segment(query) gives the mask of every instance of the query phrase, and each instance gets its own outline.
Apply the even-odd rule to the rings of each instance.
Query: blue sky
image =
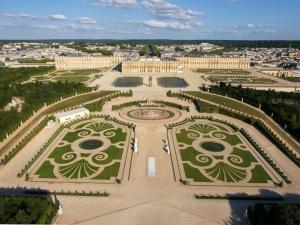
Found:
[[[300,40],[300,0],[294,0],[178,0],[0,0],[0,39],[47,39],[74,38],[101,39],[105,38],[124,39],[156,38],[179,39],[246,39],[250,40],[265,39],[279,40],[283,39],[294,40]]]

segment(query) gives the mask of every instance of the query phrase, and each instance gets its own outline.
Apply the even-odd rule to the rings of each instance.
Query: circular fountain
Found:
[[[136,109],[132,110],[127,113],[128,117],[135,119],[142,120],[165,120],[174,117],[174,113],[169,110],[165,109],[144,108],[143,108],[139,109]]]

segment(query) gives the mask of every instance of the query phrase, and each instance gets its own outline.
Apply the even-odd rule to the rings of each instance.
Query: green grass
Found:
[[[200,135],[199,135],[195,132],[186,131],[185,129],[181,129],[179,134],[178,132],[176,135],[176,137],[178,142],[183,143],[190,145],[191,145],[193,141],[194,140],[189,137],[188,138],[188,134],[192,133],[193,134],[198,136],[196,137],[200,137]]]
[[[83,129],[73,132],[68,132],[63,139],[64,140],[69,141],[67,142],[72,143],[77,140],[81,138],[81,137],[78,136],[78,133],[84,132],[88,132],[86,133],[88,134],[92,133],[87,129]]]
[[[54,79],[56,80],[64,83],[67,82],[75,82],[79,83],[81,82],[83,83],[88,81],[89,79],[89,77],[83,76],[60,76]]]
[[[251,183],[267,183],[267,182],[272,180],[270,176],[269,176],[261,165],[256,165],[256,166],[252,171],[252,177],[250,181],[248,182]]]
[[[300,82],[300,77],[290,77],[286,78],[283,79],[285,79],[292,82]]]
[[[185,163],[183,165],[185,172],[186,177],[190,179],[192,179],[196,182],[213,182],[210,180],[205,176],[197,169],[193,167],[192,168],[189,164]]]
[[[278,128],[275,124],[273,120],[268,117],[262,112],[257,109],[254,108],[249,105],[242,103],[232,99],[223,97],[224,96],[217,95],[201,92],[184,92],[186,93],[209,101],[229,108],[248,114],[254,117],[260,118],[262,120],[266,123],[274,130],[290,145],[296,150],[298,151],[299,147],[297,143],[285,132]]]
[[[104,135],[108,134],[110,132],[115,132],[115,135],[112,137],[108,137],[112,143],[116,143],[125,141],[127,136],[127,133],[122,131],[121,127],[120,129],[119,127],[118,129],[106,131],[105,130]]]
[[[246,167],[246,168],[250,166],[252,162],[257,162],[257,161],[253,155],[252,154],[252,153],[247,150],[243,150],[238,148],[234,148],[232,154],[237,156],[241,158],[242,158],[243,161],[241,162],[235,162],[229,158],[228,160],[234,165],[241,167]]]
[[[180,151],[181,157],[183,162],[184,161],[188,161],[197,166],[207,166],[211,164],[212,163],[212,159],[209,157],[205,155],[200,153],[197,151],[192,147],[188,147],[187,149],[181,150]],[[206,159],[208,160],[202,162],[197,160],[196,158],[199,154],[200,155]]]
[[[56,178],[56,177],[53,172],[54,167],[47,159],[37,171],[36,174],[37,175],[41,178]]]
[[[63,146],[54,148],[47,159],[38,170],[37,174],[38,174],[40,178],[55,178],[55,176],[50,176],[56,171],[67,179],[79,179],[87,177],[93,178],[94,176],[101,177],[96,179],[110,179],[109,175],[113,176],[118,175],[119,165],[124,153],[125,143],[128,133],[119,127],[117,123],[108,121],[103,118],[97,118],[97,120],[93,119],[88,122],[84,120],[69,126],[69,130],[58,142],[67,141],[67,143]],[[87,132],[83,137],[92,139],[96,136],[109,139],[107,141],[112,143],[111,145],[100,151],[99,150],[77,153],[72,147],[72,143],[83,138],[78,135],[82,132]],[[53,165],[51,165],[49,159],[54,159]],[[122,144],[122,147],[116,147],[114,144],[118,146]],[[104,169],[104,171],[100,174],[98,173]],[[114,163],[114,166],[109,164]]]
[[[93,178],[94,179],[107,180],[112,178],[113,177],[117,177],[119,172],[120,167],[120,163],[118,162],[112,165],[105,168],[100,174]]]
[[[234,130],[227,130],[224,123],[224,128],[219,122],[217,127],[212,121],[209,124],[196,121],[194,122],[187,122],[185,126],[181,126],[180,130],[175,133],[177,144],[177,148],[180,154],[181,160],[183,164],[186,177],[192,179],[196,182],[214,182],[211,180],[217,180],[226,183],[236,183],[243,182],[246,178],[248,173],[253,173],[252,179],[250,183],[268,183],[268,180],[271,179],[268,173],[260,164],[251,151],[250,146],[243,142],[235,132]],[[216,146],[209,144],[207,150],[204,150],[202,145],[205,141],[214,143],[214,138],[217,143],[224,143],[225,149],[221,148],[223,146]],[[199,148],[193,146],[195,141],[201,142]],[[225,142],[226,142],[232,147],[226,147]],[[246,146],[241,150],[240,145]],[[183,148],[182,144],[189,147]],[[252,166],[256,169],[250,170]],[[210,148],[216,151],[210,151]],[[213,147],[221,147],[217,149]],[[203,136],[208,136],[207,139]]]
[[[213,75],[248,75],[252,74],[248,71],[238,69],[234,70],[234,69],[231,70],[227,69],[229,70],[223,69],[197,69],[196,72],[199,73],[203,73]]]
[[[103,151],[103,152],[108,154],[108,158],[106,160],[100,161],[96,161],[95,158],[92,158],[92,161],[96,164],[101,165],[105,165],[110,163],[114,160],[120,160],[122,158],[123,150],[114,146],[110,146],[107,150]]]
[[[99,73],[103,72],[103,70],[99,69],[91,69],[87,70],[75,70],[65,71],[57,72],[53,75],[66,76],[88,76],[92,74]]]

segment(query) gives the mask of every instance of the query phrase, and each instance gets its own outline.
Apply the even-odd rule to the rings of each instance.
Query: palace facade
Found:
[[[108,68],[115,67],[121,63],[123,59],[121,57],[113,56],[84,56],[76,57],[77,56],[72,57],[60,56],[55,58],[55,63],[56,69],[60,70],[64,70],[85,69],[89,69]]]
[[[176,59],[181,67],[183,68],[198,69],[249,69],[250,67],[250,59],[242,57],[241,58],[221,57],[181,57]]]
[[[139,60],[127,60],[122,62],[122,72],[124,75],[133,74],[148,74],[173,73],[173,74],[178,72],[179,68],[178,67],[178,62],[175,60],[170,60],[150,59],[143,59]]]
[[[142,58],[138,60],[126,60],[120,57],[113,56],[109,57],[105,56],[92,56],[74,57],[70,57],[60,56],[55,59],[55,65],[58,70],[86,69],[109,68],[115,67],[122,64],[122,72],[124,75],[135,74],[158,74],[162,73],[167,74],[172,74],[177,73],[181,70],[186,68],[193,69],[250,69],[250,59],[246,58],[204,57],[183,57],[171,59],[147,58]]]

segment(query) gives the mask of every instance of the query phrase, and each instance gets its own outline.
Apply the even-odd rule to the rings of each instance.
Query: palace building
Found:
[[[115,56],[82,56],[76,57],[78,56],[68,57],[64,56],[60,56],[55,58],[55,63],[56,69],[61,70],[85,69],[89,69],[108,68],[115,67],[121,63],[123,59],[121,57]]]
[[[179,69],[177,60],[161,60],[157,58],[152,58],[148,59],[132,60],[127,60],[122,62],[122,72],[124,75],[133,74],[159,74],[163,73],[165,74],[174,73],[172,74],[177,73]]]
[[[55,59],[55,65],[58,70],[86,69],[109,68],[115,67],[121,65],[123,75],[136,74],[172,74],[177,73],[183,69],[187,68],[192,69],[250,69],[250,59],[246,58],[214,57],[183,57],[170,59],[150,58],[141,58],[137,60],[133,60],[125,59],[121,57],[113,56],[109,57],[105,56],[92,56],[74,57],[70,57],[60,56]]]
[[[176,58],[180,66],[180,67],[184,68],[197,69],[249,69],[250,67],[250,59],[246,58],[242,58],[220,57],[179,57],[181,58]]]

